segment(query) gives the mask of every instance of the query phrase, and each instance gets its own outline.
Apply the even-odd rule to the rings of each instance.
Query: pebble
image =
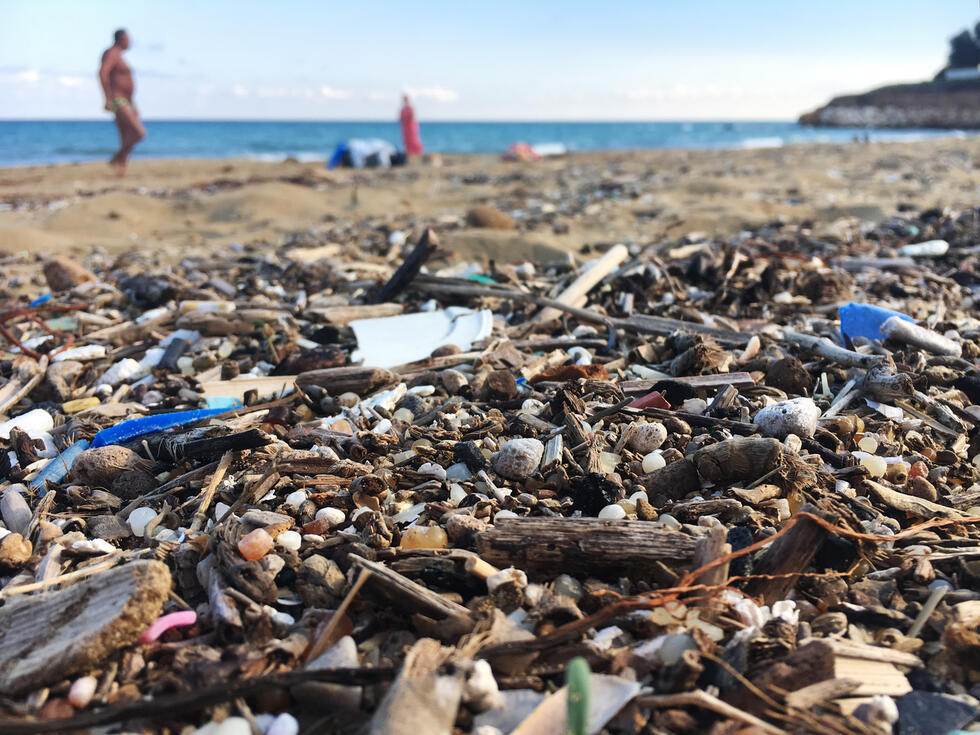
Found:
[[[93,676],[82,676],[74,681],[70,687],[67,697],[68,701],[77,709],[84,709],[91,701],[95,693],[99,681]]]
[[[148,464],[140,456],[130,449],[117,445],[110,445],[102,447],[87,449],[77,456],[71,467],[71,475],[77,482],[102,487],[110,487],[117,476],[128,470],[138,469]]]
[[[59,256],[48,260],[44,265],[42,270],[49,287],[53,292],[67,291],[83,283],[97,280],[96,275],[83,266],[66,257]]]
[[[246,560],[253,561],[261,559],[273,548],[275,542],[272,536],[262,528],[258,528],[243,536],[238,543],[238,548],[239,552]]]
[[[887,469],[887,464],[884,458],[872,455],[861,457],[860,465],[866,469],[872,477],[882,477],[885,473]]]
[[[666,462],[665,459],[660,451],[653,451],[643,457],[641,465],[643,473],[648,474],[653,472],[666,466]]]
[[[297,551],[301,548],[302,538],[301,534],[295,531],[289,530],[278,534],[275,539],[277,545],[287,550],[293,551]]]
[[[650,453],[659,448],[666,441],[668,434],[666,429],[661,423],[653,422],[634,424],[632,433],[629,439],[629,446],[636,451],[645,455]]]
[[[626,511],[620,504],[610,504],[601,509],[597,517],[601,520],[619,520],[626,517]]]
[[[803,397],[779,402],[759,410],[752,422],[758,426],[764,435],[784,439],[790,434],[795,434],[803,438],[812,438],[816,430],[817,420],[821,412],[812,399]]]
[[[315,515],[315,519],[324,519],[333,527],[337,526],[345,522],[346,518],[346,514],[340,509],[332,507],[326,507],[318,510]]]
[[[421,549],[430,548],[437,549],[446,547],[448,543],[448,539],[446,531],[440,526],[413,526],[402,533],[400,545],[403,548],[417,548]]]
[[[133,534],[138,537],[143,537],[146,526],[159,514],[156,511],[148,507],[140,507],[133,510],[128,517],[128,523]]]
[[[524,480],[536,472],[544,452],[544,445],[539,440],[531,438],[519,438],[510,440],[502,446],[492,459],[493,469],[502,477],[513,480]]]
[[[265,735],[298,735],[299,731],[299,724],[295,717],[288,713],[281,713],[274,719],[269,727],[265,731]]]
[[[298,508],[306,502],[308,496],[306,490],[298,490],[288,494],[285,499],[284,503],[295,508]]]
[[[22,493],[27,492],[27,488],[21,484],[14,484],[5,489],[0,500],[0,514],[8,529],[21,534],[25,533],[32,519],[32,512]]]

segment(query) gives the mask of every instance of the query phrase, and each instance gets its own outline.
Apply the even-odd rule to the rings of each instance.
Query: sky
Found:
[[[370,2],[214,0],[0,0],[0,119],[103,119],[103,101],[96,77],[99,58],[117,26],[129,29],[134,44],[126,56],[136,75],[136,105],[147,119],[390,120],[397,112],[401,90],[410,91],[421,120],[684,120],[791,119],[841,93],[856,92],[888,83],[929,79],[944,65],[949,37],[980,20],[977,0],[777,0],[606,0],[602,2],[422,0],[374,0]]]

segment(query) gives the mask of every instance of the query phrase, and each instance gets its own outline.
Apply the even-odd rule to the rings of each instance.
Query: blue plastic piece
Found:
[[[124,443],[145,435],[174,428],[201,421],[215,415],[226,412],[227,408],[208,408],[202,409],[147,416],[126,420],[114,426],[99,431],[95,436],[91,444],[93,448],[116,444]]]
[[[235,398],[220,396],[206,397],[206,405],[208,409],[216,409],[229,410],[242,407],[243,405],[241,401]]]
[[[39,497],[43,497],[46,492],[46,482],[58,483],[68,474],[75,458],[91,446],[84,440],[79,440],[51,460],[30,484],[31,489],[39,491]]]
[[[884,340],[885,336],[881,331],[881,325],[891,317],[897,316],[910,322],[915,322],[912,318],[900,312],[868,304],[850,303],[839,308],[842,337],[855,338],[860,337],[872,340]]]
[[[29,307],[33,308],[34,307],[39,306],[52,300],[54,294],[46,293],[36,298],[29,303]]]

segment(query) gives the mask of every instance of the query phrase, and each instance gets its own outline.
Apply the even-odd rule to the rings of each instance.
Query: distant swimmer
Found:
[[[404,94],[402,99],[403,103],[400,115],[400,121],[405,151],[405,155],[410,159],[415,156],[422,156],[424,149],[420,136],[418,123],[415,117],[415,113],[407,94]]]
[[[124,175],[130,154],[134,146],[146,137],[146,130],[133,103],[134,85],[132,70],[123,58],[123,52],[130,48],[130,39],[126,30],[120,29],[114,32],[114,44],[103,53],[99,77],[105,96],[105,110],[113,113],[120,136],[120,147],[109,162],[120,176]]]

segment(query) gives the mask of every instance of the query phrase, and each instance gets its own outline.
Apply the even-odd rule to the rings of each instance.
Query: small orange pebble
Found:
[[[927,477],[929,470],[927,465],[921,461],[917,461],[913,463],[909,472],[909,477]]]
[[[924,447],[920,453],[924,456],[931,461],[935,460],[936,456],[936,452],[930,447]]]
[[[274,546],[274,540],[272,536],[261,527],[252,531],[241,538],[238,543],[238,549],[240,553],[246,560],[253,561],[263,558]]]
[[[41,710],[38,715],[40,720],[44,720],[63,719],[72,717],[75,713],[75,708],[64,698],[53,698],[48,701]]]
[[[427,527],[419,526],[413,526],[405,531],[401,537],[400,548],[415,548],[424,549],[428,548],[437,549],[446,547],[448,543],[447,533],[440,527],[436,526]]]

